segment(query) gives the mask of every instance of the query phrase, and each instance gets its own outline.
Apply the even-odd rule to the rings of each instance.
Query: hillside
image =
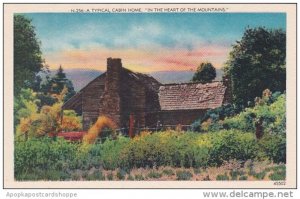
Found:
[[[90,69],[65,69],[65,73],[66,73],[68,79],[70,79],[73,83],[75,91],[79,91],[82,88],[92,80],[104,72],[102,71]],[[193,71],[156,71],[158,72],[153,72],[149,73],[149,74],[160,82],[164,84],[171,83],[181,83],[188,82],[191,80],[194,73]],[[223,73],[220,69],[217,69],[217,75],[216,80],[221,80]],[[52,70],[50,74],[55,74],[56,70]]]

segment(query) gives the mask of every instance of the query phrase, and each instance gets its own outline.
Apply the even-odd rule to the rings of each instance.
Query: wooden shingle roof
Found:
[[[156,79],[149,75],[137,72],[134,72],[128,69],[124,68],[122,68],[123,75],[127,74],[130,78],[134,79],[138,82],[142,84],[147,88],[152,91],[153,91],[157,93],[159,88],[161,84],[161,83],[156,80]]]
[[[205,84],[197,83],[173,84],[160,86],[158,96],[159,94],[159,99],[161,110],[181,110],[204,109],[211,109],[216,108],[222,106],[223,101],[226,88],[222,82],[213,82]]]

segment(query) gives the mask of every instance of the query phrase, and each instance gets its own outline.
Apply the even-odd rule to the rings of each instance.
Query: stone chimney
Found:
[[[121,72],[122,66],[121,59],[117,58],[108,58],[107,61],[107,72],[106,76],[105,89],[108,90],[112,91],[119,92],[120,88],[120,84]]]
[[[101,97],[100,100],[100,105],[99,112],[100,116],[106,116],[113,120],[119,127],[120,123],[121,105],[120,94],[121,76],[122,66],[121,59],[117,58],[108,58],[107,61],[107,68],[104,93]]]

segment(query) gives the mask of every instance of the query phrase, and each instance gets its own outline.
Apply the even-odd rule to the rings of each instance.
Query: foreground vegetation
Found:
[[[274,181],[285,180],[286,176],[286,168],[284,164],[274,164],[268,161],[258,162],[254,162],[250,160],[242,164],[239,161],[234,160],[226,162],[220,167],[196,168],[161,167],[155,168],[137,168],[130,170],[119,169],[111,170],[107,170],[100,168],[93,167],[87,170],[76,169],[71,172],[65,171],[39,171],[36,173],[29,173],[18,176],[17,180],[25,181],[28,180],[54,180],[77,181],[118,181],[122,180],[133,181],[141,181],[145,180],[150,181],[164,181],[177,180],[182,181],[186,180],[201,181],[242,181],[247,180],[251,181],[264,180],[270,180]]]
[[[100,136],[98,131],[108,122],[101,117],[90,130],[88,135],[84,137],[83,143],[76,143],[67,141],[61,138],[56,139],[47,137],[31,137],[27,139],[16,139],[15,146],[15,179],[20,180],[100,180],[109,179],[146,180],[156,179],[183,180],[239,180],[253,179],[266,180],[285,180],[286,143],[285,122],[285,94],[272,94],[265,90],[263,97],[257,99],[254,106],[232,116],[228,116],[231,112],[228,107],[212,110],[198,122],[198,132],[193,131],[169,130],[154,132],[141,132],[139,136],[131,138],[113,134],[100,143],[94,143],[96,137]],[[260,121],[262,134],[258,137],[257,132],[257,121]]]
[[[189,179],[203,179],[194,175],[196,174],[190,171],[197,168],[203,174],[209,175],[209,179],[213,180],[218,177],[209,174],[212,169],[220,170],[219,175],[230,175],[229,171],[235,171],[234,169],[243,176],[249,173],[247,163],[267,161],[277,163],[278,158],[274,159],[272,155],[280,146],[276,146],[276,142],[272,143],[268,148],[260,146],[263,141],[257,141],[252,133],[243,133],[236,131],[221,131],[217,133],[209,133],[203,134],[188,132],[165,131],[151,134],[146,132],[136,138],[132,139],[121,136],[114,140],[108,140],[103,143],[91,145],[74,144],[61,139],[54,141],[50,138],[38,139],[32,139],[25,142],[17,142],[15,145],[15,178],[18,180],[47,180],[88,179],[90,175],[100,175],[104,181],[103,175],[107,175],[111,172],[113,177],[120,176],[129,177],[131,172],[135,175],[143,174],[142,179],[152,179],[142,170],[144,169],[152,173],[153,178],[162,178],[168,171],[163,172],[165,167],[170,167],[170,175],[168,179],[178,178],[182,175]],[[280,179],[284,179],[285,170],[278,173],[272,174],[272,169],[269,168],[272,164],[267,166],[255,168],[260,170],[250,174],[255,177],[255,173],[259,173],[268,168],[264,175],[269,177],[260,179],[271,179],[270,175],[280,175]],[[234,166],[227,170],[217,168],[222,168],[234,158],[239,166]],[[247,179],[251,179],[248,175]]]

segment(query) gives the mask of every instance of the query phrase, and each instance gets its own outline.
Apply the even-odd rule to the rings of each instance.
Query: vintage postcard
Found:
[[[296,4],[4,4],[4,188],[240,188],[296,188]]]

